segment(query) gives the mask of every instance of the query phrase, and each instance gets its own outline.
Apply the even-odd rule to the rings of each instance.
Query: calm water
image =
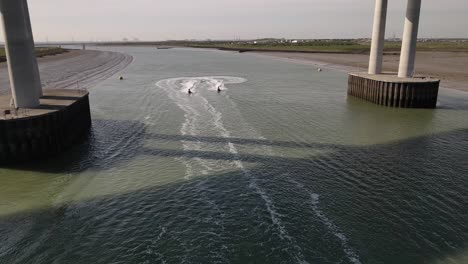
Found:
[[[255,55],[216,51],[183,49],[161,50],[146,48],[112,48],[133,55],[135,60],[122,74],[127,79],[120,81],[114,76],[91,90],[93,129],[88,142],[55,159],[13,169],[0,169],[0,263],[468,263],[468,95],[460,92],[442,91],[439,110],[405,110],[380,107],[346,96],[347,74],[327,69],[320,73],[312,66]],[[194,96],[187,96],[187,88],[193,88]],[[218,85],[224,90],[220,93],[215,92]]]

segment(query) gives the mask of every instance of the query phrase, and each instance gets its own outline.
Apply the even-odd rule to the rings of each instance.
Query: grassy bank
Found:
[[[51,48],[47,47],[48,48],[42,47],[40,48],[36,48],[36,56],[39,57],[50,56],[60,54],[66,52],[68,51],[66,49],[58,48],[54,48],[56,47]],[[4,48],[0,48],[0,62],[2,62],[6,61],[5,51]]]
[[[339,53],[354,54],[369,53],[370,49],[370,42],[363,40],[311,40],[301,41],[294,43],[283,41],[276,39],[267,39],[265,40],[257,40],[255,44],[254,41],[175,41],[145,42],[106,42],[100,43],[97,45],[110,46],[150,46],[181,47],[204,48],[212,48],[224,50],[230,50],[243,52],[254,51],[298,52],[321,53]],[[468,52],[468,40],[426,40],[419,42],[417,47],[418,51],[435,51],[458,52]],[[401,49],[401,43],[396,41],[387,41],[385,44],[385,52],[390,53],[399,53]]]
[[[370,49],[370,43],[366,42],[348,41],[310,41],[312,42],[294,43],[259,43],[255,44],[251,43],[221,42],[178,43],[177,46],[181,46],[199,48],[215,48],[225,50],[233,50],[242,52],[255,51],[267,51],[290,52],[330,53],[348,53],[354,54],[368,53]],[[468,42],[420,42],[417,47],[418,51],[436,51],[459,52],[468,52]],[[398,53],[401,49],[401,43],[395,42],[387,42],[385,45],[385,52],[390,53]]]

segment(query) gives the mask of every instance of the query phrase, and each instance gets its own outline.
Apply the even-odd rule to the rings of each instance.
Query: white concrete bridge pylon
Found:
[[[415,70],[416,48],[418,38],[418,34],[421,6],[421,0],[408,0],[404,30],[403,34],[401,51],[398,74],[398,77],[403,78],[412,78]],[[382,73],[383,69],[383,60],[386,24],[388,0],[376,0],[372,38],[368,73],[373,75]]]
[[[386,22],[387,12],[388,0],[376,0],[373,29],[370,57],[368,73],[371,74],[378,74],[382,73],[383,63],[383,54],[385,38]]]
[[[402,41],[402,47],[401,51],[399,68],[398,77],[404,78],[413,77],[415,69],[416,49],[418,34],[419,23],[421,6],[421,0],[408,0],[406,16],[403,36]]]
[[[39,106],[39,99],[42,95],[42,90],[40,77],[36,58],[35,54],[34,43],[28,7],[27,0],[0,0],[0,12],[4,29],[5,37],[5,45],[12,95],[15,103],[15,107],[20,108],[32,108]]]

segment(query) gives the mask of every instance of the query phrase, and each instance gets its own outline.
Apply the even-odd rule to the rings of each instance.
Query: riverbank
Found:
[[[39,59],[40,58],[47,56],[53,56],[64,53],[68,52],[69,50],[56,47],[58,48],[36,48],[36,55]],[[0,48],[0,63],[2,62],[6,62],[6,57],[4,48]]]
[[[71,50],[68,52],[53,56],[38,57],[38,61],[42,84],[44,89],[51,88],[55,89],[86,88],[91,88],[99,82],[108,78],[127,67],[132,62],[133,57],[129,55],[115,52],[90,50]],[[10,90],[10,85],[8,75],[7,63],[0,63],[0,94],[7,94]]]
[[[468,92],[468,52],[421,51],[417,53],[416,60],[416,66],[417,74],[426,75],[432,77],[442,79],[442,87]],[[287,52],[271,52],[257,51],[253,53],[274,57],[310,63],[319,67],[339,69],[345,71],[366,71],[368,66],[369,54],[357,54],[309,53]],[[384,70],[394,72],[398,70],[399,54],[386,54],[384,57]]]
[[[310,40],[291,42],[275,39],[265,39],[254,41],[236,41],[232,42],[220,41],[179,41],[165,42],[166,45],[189,47],[193,48],[214,49],[244,53],[256,53],[281,58],[296,60],[345,71],[366,71],[368,66],[370,42],[361,40]],[[417,49],[416,73],[442,79],[442,87],[464,91],[468,91],[468,42],[462,39],[454,40],[431,39],[418,42]],[[398,71],[399,53],[401,49],[401,43],[397,41],[386,41],[384,48],[384,70],[394,72]]]

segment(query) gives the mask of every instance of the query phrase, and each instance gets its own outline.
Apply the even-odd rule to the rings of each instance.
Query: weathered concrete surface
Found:
[[[439,88],[440,80],[420,77],[418,78],[400,78],[395,74],[390,74],[370,75],[366,73],[350,73],[348,83],[348,95],[360,98],[376,104],[392,107],[407,108],[435,108],[437,104],[437,100]]]
[[[17,110],[9,107],[9,96],[0,96],[0,164],[6,164],[43,158],[55,155],[68,148],[82,139],[87,135],[91,126],[91,117],[89,103],[88,92],[81,90],[52,89],[43,91],[44,95],[40,98],[40,106],[35,108],[21,108]]]

